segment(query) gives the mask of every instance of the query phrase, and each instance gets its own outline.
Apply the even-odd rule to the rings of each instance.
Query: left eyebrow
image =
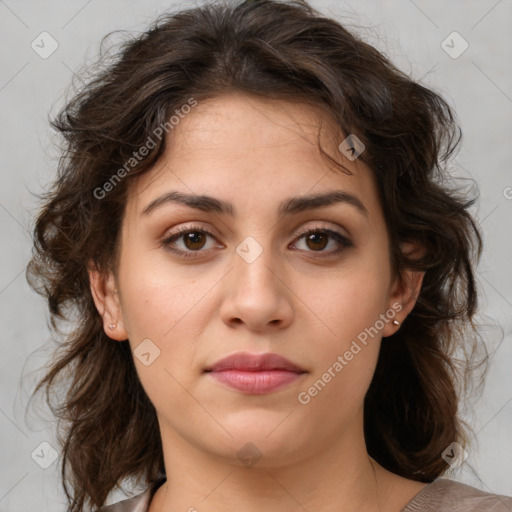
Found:
[[[281,216],[297,214],[306,211],[328,206],[339,203],[343,203],[348,204],[354,207],[361,213],[368,217],[368,211],[359,198],[345,191],[338,190],[306,196],[301,196],[289,198],[280,203],[278,209],[278,214]],[[227,214],[231,216],[235,216],[235,207],[230,203],[210,196],[202,195],[186,194],[176,191],[171,191],[150,202],[143,210],[141,215],[147,215],[157,208],[169,202],[181,204],[202,211]]]
[[[368,211],[359,198],[347,192],[341,190],[337,190],[326,193],[321,193],[313,195],[290,198],[280,204],[278,211],[279,215],[285,215],[296,214],[305,211],[340,203],[345,203],[355,207],[358,211],[368,217]]]

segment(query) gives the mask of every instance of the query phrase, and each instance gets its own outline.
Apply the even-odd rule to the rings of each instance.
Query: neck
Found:
[[[151,503],[150,512],[173,512],[177,511],[204,512],[243,510],[247,512],[258,512],[262,510],[285,512],[307,511],[312,512],[326,512],[335,509],[350,512],[364,510],[368,512],[392,510],[396,512],[419,490],[418,486],[411,487],[408,498],[402,497],[395,503],[390,499],[391,489],[397,483],[392,477],[401,478],[389,473],[368,456],[363,437],[347,435],[317,447],[312,454],[295,454],[284,465],[282,455],[275,459],[264,456],[251,467],[246,467],[236,458],[222,458],[191,446],[172,432],[166,432],[163,428],[162,433],[167,480],[157,491]],[[360,428],[354,432],[363,432]]]

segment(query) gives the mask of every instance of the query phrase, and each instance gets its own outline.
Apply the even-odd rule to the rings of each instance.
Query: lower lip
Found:
[[[283,370],[251,371],[231,370],[208,372],[216,380],[234,389],[250,394],[263,394],[273,392],[286,386],[297,380],[302,375],[291,371]]]

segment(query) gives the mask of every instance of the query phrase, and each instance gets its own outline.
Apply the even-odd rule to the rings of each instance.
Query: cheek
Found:
[[[200,279],[197,283],[192,277],[170,271],[169,266],[147,261],[147,255],[134,252],[121,263],[119,275],[123,292],[122,301],[123,319],[125,323],[138,377],[149,398],[158,410],[166,410],[171,402],[173,410],[190,407],[190,398],[180,384],[190,379],[199,337],[203,326],[202,318],[201,298],[205,293]]]
[[[200,345],[199,341],[207,323],[211,318],[211,311],[208,311],[210,296],[207,292],[213,288],[219,277],[206,273],[200,276],[192,266],[184,267],[178,271],[157,251],[139,251],[135,248],[128,248],[120,262],[119,275],[122,292],[122,314],[139,376],[143,386],[152,399],[157,399],[163,389],[166,393],[173,391],[173,397],[180,397],[183,393],[176,381],[185,383],[193,377],[190,369],[196,366]],[[138,357],[141,353],[149,353],[150,365],[145,366],[143,359]]]
[[[120,263],[120,278],[123,295],[122,308],[126,326],[130,339],[150,338],[163,342],[171,337],[192,310],[196,311],[196,307],[200,302],[205,293],[205,288],[209,284],[202,279],[197,280],[191,267],[178,271],[171,267],[158,250],[142,252],[128,246],[124,256]]]
[[[322,320],[327,327],[322,327],[323,336],[315,336],[315,350],[309,354],[315,360],[315,370],[301,390],[302,394],[298,397],[300,404],[308,404],[321,418],[328,414],[334,423],[344,422],[349,418],[354,417],[364,402],[364,398],[373,377],[378,358],[381,340],[380,332],[374,330],[380,314],[384,312],[382,305],[383,301],[376,299],[374,288],[371,292],[370,287],[361,287],[359,283],[353,286],[346,283],[344,287],[335,289],[330,287],[332,301],[327,293],[318,297],[319,305],[323,303]]]
[[[373,272],[366,267],[359,269],[354,266],[348,270],[312,283],[308,297],[307,303],[317,315],[319,322],[323,325],[330,341],[339,339],[338,349],[349,339],[356,337],[361,331],[374,325],[387,306],[387,283],[386,270],[384,269]]]
[[[387,305],[389,267],[380,262],[362,257],[341,272],[316,282],[313,287],[314,293],[309,295],[311,301],[307,304],[318,316],[319,328],[324,335],[316,335],[314,356],[316,361],[315,373],[308,384],[313,395],[320,399],[315,399],[316,406],[329,408],[334,403],[343,403],[345,411],[357,409],[361,404],[372,378],[379,354],[382,325],[381,314],[385,313]]]

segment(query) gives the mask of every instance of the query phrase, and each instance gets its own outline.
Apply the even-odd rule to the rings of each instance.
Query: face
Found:
[[[240,94],[225,96],[199,103],[173,130],[165,153],[155,167],[132,182],[122,225],[119,261],[115,277],[91,274],[94,294],[106,326],[114,320],[119,326],[114,333],[106,327],[109,337],[130,342],[139,379],[156,409],[165,446],[209,454],[236,462],[245,449],[260,453],[268,466],[295,462],[344,442],[347,447],[361,442],[363,401],[374,372],[382,337],[397,331],[392,319],[402,320],[412,307],[411,297],[391,274],[388,235],[372,172],[359,160],[350,161],[337,150],[341,140],[325,113],[303,104],[264,100]],[[343,173],[321,155],[317,143],[319,133],[321,145],[353,174]],[[104,278],[106,284],[103,296],[98,283]]]

